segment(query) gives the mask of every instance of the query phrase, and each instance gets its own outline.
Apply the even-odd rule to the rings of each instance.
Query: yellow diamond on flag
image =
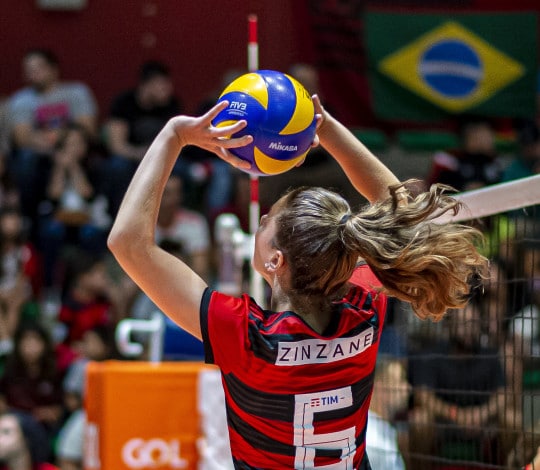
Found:
[[[524,66],[492,46],[483,39],[456,22],[450,21],[423,35],[411,43],[384,58],[379,64],[379,70],[399,84],[427,100],[450,112],[457,113],[482,103],[525,74]]]

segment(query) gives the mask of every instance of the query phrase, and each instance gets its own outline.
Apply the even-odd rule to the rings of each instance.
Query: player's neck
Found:
[[[328,328],[332,319],[332,309],[325,298],[315,298],[312,296],[306,296],[308,297],[295,299],[292,303],[293,307],[292,310],[296,312],[311,328],[322,336]]]

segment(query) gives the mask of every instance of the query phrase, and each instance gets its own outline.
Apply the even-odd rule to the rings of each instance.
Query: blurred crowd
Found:
[[[155,307],[113,261],[106,248],[106,238],[127,186],[149,145],[166,121],[184,110],[166,64],[154,61],[143,63],[132,87],[116,96],[100,121],[95,96],[86,83],[63,81],[59,62],[51,50],[37,49],[26,52],[21,62],[25,84],[0,104],[0,439],[12,439],[0,448],[0,468],[82,469],[85,367],[89,360],[126,359],[115,347],[114,328],[124,318],[148,318]],[[440,325],[418,323],[402,313],[408,306],[392,302],[381,344],[381,354],[393,357],[391,365],[380,365],[373,408],[370,456],[383,460],[389,449],[401,454],[383,468],[440,469],[468,468],[452,462],[469,460],[518,469],[532,459],[540,442],[522,443],[525,429],[540,431],[534,421],[523,416],[523,375],[540,355],[540,212],[537,205],[515,213],[497,215],[481,221],[480,227],[487,235],[486,253],[492,261],[492,278],[480,281],[467,309],[451,313]],[[210,285],[215,284],[219,270],[214,232],[216,218],[223,213],[235,213],[243,230],[248,233],[249,176],[232,169],[212,154],[189,146],[183,150],[165,190],[155,233],[161,247],[190,264]],[[540,173],[540,130],[537,122],[524,120],[515,123],[517,150],[508,158],[497,154],[492,122],[477,117],[462,120],[459,148],[436,151],[426,174],[419,174],[419,188],[439,181],[463,192]],[[292,184],[315,184],[338,189],[348,196],[354,192],[339,168],[322,149],[314,149],[304,165],[274,187],[276,193]],[[312,93],[320,92],[314,67],[296,63],[289,71]],[[216,102],[218,90],[200,98],[200,113]],[[243,72],[232,70],[223,76],[223,86]],[[390,401],[396,383],[404,393]],[[389,401],[382,400],[384,386],[390,387]]]

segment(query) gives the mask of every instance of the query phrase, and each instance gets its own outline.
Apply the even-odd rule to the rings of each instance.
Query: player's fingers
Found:
[[[228,137],[238,132],[243,129],[247,126],[247,120],[239,120],[232,124],[224,126],[216,127],[212,127],[212,132],[215,136],[222,137]]]
[[[296,164],[295,167],[300,167],[305,161],[306,157],[304,157],[301,161]]]
[[[222,147],[215,147],[214,152],[217,156],[231,165],[236,168],[243,170],[247,170],[251,169],[251,164],[248,162],[236,156],[229,152],[226,148]]]
[[[203,115],[202,114],[201,119],[205,122],[211,122],[219,113],[225,109],[226,109],[229,104],[228,101],[224,100],[219,102],[215,105]]]
[[[312,95],[312,100],[314,105],[315,111],[316,114],[320,114],[322,115],[324,111],[324,109],[321,103],[319,96],[317,94],[313,94],[315,95]]]
[[[245,135],[245,136],[233,138],[219,138],[219,145],[224,148],[233,148],[242,147],[248,145],[253,142],[253,137],[250,135]]]

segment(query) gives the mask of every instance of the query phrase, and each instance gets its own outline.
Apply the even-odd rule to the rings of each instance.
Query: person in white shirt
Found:
[[[374,387],[368,415],[368,422],[366,438],[366,450],[373,470],[405,470],[405,464],[398,446],[398,436],[396,428],[392,425],[391,421],[395,413],[405,407],[409,395],[410,387],[406,379],[406,374],[402,362],[397,359],[385,357],[380,357],[377,361],[375,372]]]
[[[186,208],[182,205],[182,178],[176,174],[172,174],[166,184],[160,207],[155,231],[156,243],[160,243],[166,240],[177,242],[182,246],[186,261],[198,275],[205,279],[209,279],[210,269],[211,241],[208,222],[202,213]]]

